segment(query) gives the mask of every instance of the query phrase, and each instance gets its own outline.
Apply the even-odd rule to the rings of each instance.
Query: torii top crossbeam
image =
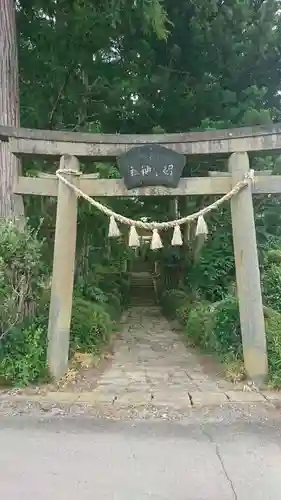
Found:
[[[83,158],[99,159],[117,156],[137,145],[152,144],[160,144],[180,153],[188,155],[196,155],[225,154],[237,152],[246,152],[281,150],[281,123],[272,125],[238,128],[222,130],[212,130],[201,132],[178,133],[172,134],[133,135],[121,134],[95,134],[75,132],[35,130],[0,126],[0,140],[9,141],[11,150],[15,155],[50,156],[58,157],[64,154],[69,154]]]

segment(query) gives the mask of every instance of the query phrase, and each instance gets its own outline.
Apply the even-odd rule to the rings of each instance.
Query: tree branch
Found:
[[[66,74],[63,82],[60,88],[52,109],[49,115],[49,119],[48,128],[52,129],[55,115],[56,112],[60,101],[63,94],[67,85],[71,74],[73,69],[74,69],[74,65],[71,65],[68,70]]]

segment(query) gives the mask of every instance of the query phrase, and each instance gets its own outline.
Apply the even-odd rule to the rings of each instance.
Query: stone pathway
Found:
[[[124,323],[120,339],[115,344],[115,353],[112,364],[99,379],[95,393],[98,401],[125,404],[145,404],[149,403],[179,407],[191,404],[203,398],[203,394],[208,393],[208,397],[218,401],[227,399],[226,391],[233,391],[234,385],[213,374],[207,373],[196,354],[185,346],[179,332],[174,331],[169,323],[161,314],[158,308],[141,308],[135,307],[130,310]]]
[[[27,413],[41,415],[80,415],[85,413],[106,418],[114,418],[146,419],[155,418],[176,420],[189,417],[199,411],[214,411],[220,407],[225,412],[245,408],[251,413],[261,402],[265,408],[281,408],[281,392],[265,391],[260,392],[254,387],[242,384],[233,384],[225,380],[219,372],[220,367],[213,363],[212,370],[207,362],[193,350],[186,347],[180,332],[176,331],[156,307],[133,307],[122,320],[119,339],[115,343],[113,359],[103,367],[104,371],[94,374],[91,370],[85,376],[87,384],[82,387],[74,385],[71,390],[51,386],[19,390],[0,391],[0,415],[11,415]],[[205,416],[200,414],[203,421]]]

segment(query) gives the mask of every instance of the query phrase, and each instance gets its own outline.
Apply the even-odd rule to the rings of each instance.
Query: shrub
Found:
[[[184,326],[185,326],[188,320],[189,314],[192,308],[192,302],[187,296],[183,304],[178,307],[176,311],[176,317],[181,325]]]
[[[188,322],[186,328],[187,335],[195,340],[197,344],[202,345],[215,351],[221,360],[227,363],[228,367],[236,365],[237,370],[242,374],[241,365],[243,358],[242,343],[239,314],[238,300],[234,297],[227,297],[226,299],[212,306],[199,307],[190,313]],[[268,307],[264,307],[265,326],[267,341],[267,345],[269,365],[269,378],[272,385],[281,387],[281,313]]]
[[[121,299],[121,295],[118,290],[113,293],[106,293],[98,287],[91,287],[88,283],[84,285],[79,284],[75,286],[75,295],[78,299],[79,296],[83,301],[92,302],[101,305],[109,314],[112,319],[116,320],[120,317],[122,312]]]
[[[71,353],[77,351],[90,353],[99,351],[101,347],[108,339],[113,327],[113,323],[108,313],[102,305],[84,300],[76,297],[73,302],[73,306],[71,326]]]
[[[127,306],[129,301],[129,293],[130,287],[129,276],[127,273],[115,272],[100,266],[88,276],[85,282],[79,283],[76,287],[77,291],[86,299],[101,303],[105,303],[108,302],[107,295],[116,295],[119,299],[120,304],[122,308]]]
[[[46,360],[47,346],[47,315],[44,315],[31,322],[26,321],[26,324],[14,326],[5,337],[0,344],[0,380],[14,385],[23,386],[32,383],[47,380],[48,376]],[[91,353],[97,353],[107,341],[112,330],[113,323],[107,311],[99,304],[90,302],[80,298],[74,298],[72,314],[70,346],[70,355],[77,351]]]
[[[231,353],[233,353],[238,356],[242,356],[242,343],[240,323],[238,300],[232,296],[228,296],[223,300],[214,305],[213,312],[214,317],[213,328],[213,333],[216,344],[216,350],[221,356]]]
[[[263,296],[265,305],[270,307],[280,312],[281,312],[281,266],[274,263],[266,268],[262,280],[262,284]]]
[[[172,319],[175,319],[177,315],[177,310],[183,305],[187,302],[187,294],[182,290],[174,289],[170,289],[172,290],[166,290],[162,295],[160,299],[160,301],[164,314],[168,317]]]
[[[47,325],[41,324],[39,320],[27,325],[17,326],[13,328],[0,344],[0,379],[10,384],[15,384],[22,386],[44,380],[47,380],[46,353],[47,343]]]
[[[190,295],[186,295],[181,304],[176,310],[176,317],[180,324],[184,327],[185,327],[188,321],[189,315],[192,310],[198,306],[198,301],[193,300],[193,297]],[[205,302],[200,303],[203,305],[204,303]]]
[[[233,354],[234,358],[242,355],[242,345],[239,314],[238,303],[235,297],[230,296],[219,302],[212,304],[200,304],[191,310],[186,327],[186,335],[193,340],[196,344],[208,349],[216,351],[220,358]]]
[[[213,345],[213,314],[208,303],[196,304],[191,310],[190,310],[184,332],[187,338],[192,344],[205,348],[211,348]]]
[[[43,243],[38,240],[36,232],[27,226],[20,228],[12,221],[0,220],[0,239],[1,243],[0,250],[0,376],[2,380],[23,385],[39,379],[46,376],[46,321],[39,316],[40,308],[44,309],[44,299],[48,287],[46,270],[42,262],[42,247]]]
[[[269,364],[269,373],[270,381],[273,386],[281,387],[281,314],[273,309],[266,307],[264,309],[265,323],[267,338],[267,344]]]
[[[11,221],[0,220],[0,239],[1,243],[0,250],[0,338],[6,335],[9,330],[18,324],[21,324],[26,316],[30,316],[36,313],[37,308],[40,297],[43,292],[47,275],[41,260],[42,244],[38,239],[36,232],[32,230],[26,225],[24,229],[20,229]]]
[[[122,312],[121,301],[118,295],[116,294],[108,294],[107,297],[107,301],[105,305],[105,307],[111,318],[116,320],[120,317]]]
[[[87,286],[87,284],[85,288],[84,286],[81,291],[86,300],[95,302],[100,304],[104,304],[107,300],[107,296],[106,295],[102,289],[96,286]]]
[[[50,292],[48,285],[49,280],[42,261],[42,243],[38,240],[36,232],[32,231],[28,226],[21,230],[13,222],[0,221],[0,236],[1,240],[0,253],[0,379],[4,382],[21,386],[47,379],[46,357],[47,349],[47,329]],[[92,291],[92,301],[88,301],[82,298],[74,297],[72,314],[70,351],[97,352],[107,340],[112,330],[113,322],[110,316],[117,318],[121,309],[117,294],[107,294],[96,286]]]
[[[202,297],[212,302],[222,300],[228,291],[229,285],[233,281],[235,274],[235,269],[232,240],[231,224],[228,209],[223,209],[223,212],[216,214],[215,218],[217,219],[213,227],[212,236],[203,247],[198,258],[195,262],[188,276],[188,280],[193,290],[197,290]],[[212,216],[210,224],[212,229]]]
[[[266,263],[269,264],[281,264],[281,250],[277,248],[276,250],[275,248],[267,251],[266,256]]]

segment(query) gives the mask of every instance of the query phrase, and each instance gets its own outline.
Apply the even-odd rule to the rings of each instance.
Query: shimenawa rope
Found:
[[[174,232],[171,244],[175,246],[182,245],[182,238],[180,226],[195,220],[197,221],[196,235],[201,234],[207,235],[208,231],[204,216],[224,203],[240,192],[244,188],[254,181],[254,170],[250,170],[246,173],[244,178],[240,181],[226,194],[211,204],[194,213],[181,218],[165,222],[145,222],[129,218],[119,214],[101,203],[95,200],[86,194],[78,187],[63,176],[68,175],[80,176],[81,172],[68,169],[57,169],[56,174],[57,178],[74,191],[77,195],[83,198],[103,213],[110,217],[109,233],[109,237],[120,237],[120,232],[116,221],[130,226],[129,242],[129,246],[135,247],[140,245],[139,237],[136,228],[138,228],[152,231],[151,249],[156,249],[161,248],[162,244],[158,230],[165,230],[170,228],[174,228]]]

